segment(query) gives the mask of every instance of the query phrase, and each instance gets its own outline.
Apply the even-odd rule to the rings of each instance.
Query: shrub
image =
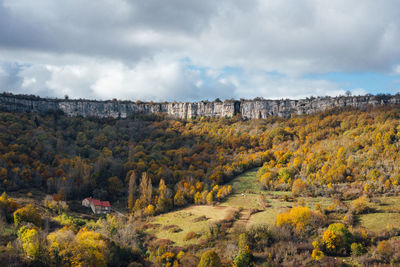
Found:
[[[296,206],[298,207],[293,207],[290,211],[278,214],[277,219],[277,226],[280,227],[287,225],[295,228],[297,232],[300,232],[306,228],[306,227],[317,228],[324,225],[326,220],[326,216],[317,211],[313,211],[306,207]]]
[[[364,196],[352,201],[352,203],[351,207],[354,213],[356,214],[360,214],[367,213],[370,211],[371,211],[370,203],[367,198]]]
[[[38,211],[36,210],[32,204],[28,204],[28,205],[15,211],[14,214],[14,221],[15,225],[19,226],[23,223],[32,223],[39,227],[41,226],[41,217]]]
[[[251,244],[251,249],[254,249],[260,251],[265,247],[266,247],[270,245],[274,242],[274,237],[272,232],[268,226],[264,225],[259,225],[251,228],[250,229],[247,233],[249,241],[249,244]]]
[[[47,237],[50,255],[55,266],[106,266],[106,262],[109,250],[105,238],[99,233],[87,230],[86,228],[82,228],[76,235],[70,230],[65,227],[57,231],[50,233]]]
[[[220,258],[217,253],[213,250],[209,250],[202,254],[199,264],[198,263],[197,267],[221,267],[222,265]]]
[[[163,253],[161,256],[162,261],[163,263],[172,262],[175,257],[175,253],[167,251],[168,252]]]
[[[388,259],[390,258],[393,251],[391,244],[389,241],[383,240],[378,245],[376,250],[379,255],[384,259]]]
[[[26,254],[29,258],[35,259],[39,257],[39,234],[36,228],[29,228],[25,226],[24,226],[19,229],[18,233],[18,237],[21,243],[23,249]]]
[[[9,223],[12,219],[12,215],[15,210],[19,207],[17,203],[13,200],[9,198],[8,197],[6,193],[4,192],[0,197],[0,217],[2,217],[6,218]]]
[[[325,250],[329,255],[347,255],[349,250],[352,238],[351,234],[345,225],[341,223],[335,223],[330,225],[323,235],[323,239]]]
[[[355,219],[353,213],[350,211],[348,211],[345,215],[343,219],[343,221],[346,225],[353,226],[355,223]]]
[[[251,261],[253,256],[250,250],[248,245],[241,250],[239,250],[239,252],[234,261],[235,266],[240,267],[246,267],[250,265]]]
[[[354,256],[360,256],[366,252],[366,250],[364,246],[362,244],[358,243],[352,243],[351,246],[351,255]]]
[[[154,205],[150,204],[151,205],[148,205],[145,211],[145,214],[149,216],[153,216],[155,212],[155,208]]]
[[[219,235],[221,232],[221,224],[219,223],[211,223],[213,224],[209,224],[208,229],[208,234],[210,239],[216,239]]]
[[[44,206],[50,209],[58,212],[58,214],[62,214],[60,213],[67,211],[69,207],[65,201],[58,201],[54,200],[52,196],[48,195],[47,195],[44,200],[43,202]]]
[[[303,196],[307,194],[307,184],[300,179],[296,179],[293,184],[292,187],[292,197],[293,195],[295,197],[304,195]]]
[[[314,248],[312,252],[312,258],[317,261],[321,260],[325,255],[324,254],[319,248]]]
[[[198,238],[198,234],[194,233],[196,232],[190,231],[192,232],[188,232],[185,236],[184,240],[187,241],[193,239]]]
[[[314,248],[312,252],[312,255],[311,255],[314,260],[318,261],[322,259],[325,255],[324,254],[320,249],[320,245],[318,241],[314,241],[313,243],[312,241],[313,248]]]
[[[244,267],[249,266],[252,260],[253,256],[251,251],[249,247],[249,236],[245,233],[243,233],[239,235],[238,246],[239,250],[238,254],[234,260],[234,262],[235,266],[240,267]]]
[[[65,213],[62,213],[62,214],[56,217],[53,219],[63,226],[68,225],[73,226],[71,225],[78,226],[82,226],[88,223],[90,221],[86,220],[88,219],[76,218]]]

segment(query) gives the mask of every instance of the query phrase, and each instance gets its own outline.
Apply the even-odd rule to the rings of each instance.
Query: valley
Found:
[[[272,116],[267,119],[247,120],[240,118],[198,118],[184,120],[158,115],[137,114],[126,119],[70,117],[58,112],[38,113],[0,112],[0,251],[0,261],[19,266],[38,264],[49,266],[70,265],[76,262],[86,266],[196,266],[211,253],[220,259],[222,266],[290,266],[303,264],[313,266],[370,265],[397,261],[397,241],[400,234],[400,169],[398,163],[400,159],[400,114],[398,106],[371,107],[367,109],[340,108],[314,114],[285,118]],[[81,205],[84,199],[90,200],[96,208]]]

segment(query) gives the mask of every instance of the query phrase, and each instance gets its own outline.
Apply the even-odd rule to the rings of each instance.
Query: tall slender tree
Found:
[[[147,206],[151,201],[152,193],[153,187],[152,189],[152,184],[151,179],[145,171],[143,174],[142,172],[142,177],[140,185],[141,198],[143,198],[143,199]]]
[[[131,211],[134,207],[135,201],[134,197],[136,189],[136,174],[134,170],[130,171],[129,181],[128,192],[128,209]]]

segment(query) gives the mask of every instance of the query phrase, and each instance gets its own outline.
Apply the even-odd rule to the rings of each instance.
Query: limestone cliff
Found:
[[[172,117],[186,119],[203,116],[210,117],[231,117],[235,115],[239,115],[246,119],[266,118],[273,115],[276,116],[288,117],[292,114],[308,114],[337,107],[353,106],[359,108],[368,106],[400,104],[400,95],[380,95],[374,96],[370,95],[362,96],[336,97],[322,97],[297,100],[269,100],[259,99],[234,101],[236,100],[218,101],[185,102],[173,103],[149,103],[113,100],[109,101],[79,100],[53,99],[24,95],[16,95],[4,93],[0,95],[0,110],[8,111],[31,112],[29,111],[44,112],[59,110],[70,116],[83,116],[125,118],[135,113],[154,114],[165,114]]]

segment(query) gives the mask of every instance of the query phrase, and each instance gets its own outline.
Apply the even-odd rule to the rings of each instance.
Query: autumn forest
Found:
[[[343,266],[385,264],[400,264],[400,184],[400,106],[393,105],[360,109],[338,108],[308,115],[294,116],[290,118],[270,117],[266,119],[246,120],[239,117],[217,119],[205,117],[183,120],[157,115],[136,114],[125,119],[69,117],[58,111],[43,113],[0,112],[0,241],[0,261],[9,266],[307,266]],[[88,197],[111,202],[111,213],[97,215],[81,205],[82,200]],[[176,223],[171,221],[179,215],[186,216]],[[219,209],[215,217],[210,213]]]

